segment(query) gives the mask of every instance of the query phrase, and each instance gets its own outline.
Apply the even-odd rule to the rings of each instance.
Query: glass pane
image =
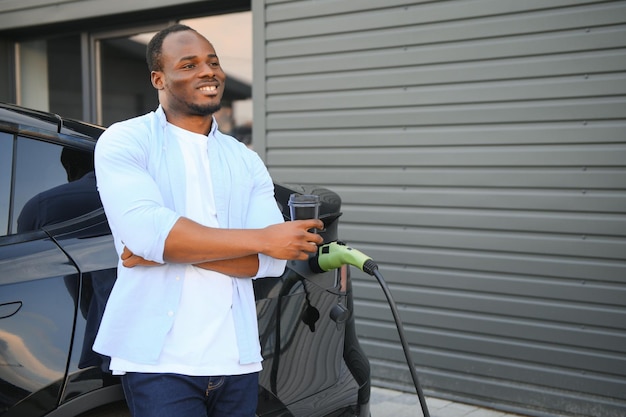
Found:
[[[18,94],[20,98],[19,104],[29,108],[45,111],[49,110],[48,86],[47,59],[47,48],[45,40],[35,40],[21,43],[20,42],[19,49],[18,69],[20,77],[20,81]]]
[[[12,230],[14,234],[18,230],[17,223],[20,215],[26,202],[38,194],[57,185],[67,182],[66,174],[60,163],[61,146],[24,138],[18,138],[16,159],[14,199],[14,209]]]
[[[81,62],[81,50],[80,37],[77,35],[48,40],[48,73],[49,95],[49,105],[50,111],[65,117],[81,120],[83,115],[82,75]]]
[[[100,42],[102,113],[102,124],[107,127],[114,122],[144,114],[157,108],[158,104],[157,92],[152,86],[145,58],[146,46],[130,37],[105,39]]]
[[[8,221],[10,197],[10,187],[12,163],[13,135],[2,132],[0,132],[0,236],[6,235],[8,232]]]
[[[0,101],[7,102],[15,102],[15,83],[8,81],[13,80],[14,76],[15,65],[14,58],[13,41],[6,38],[0,38],[0,57],[3,57],[0,60],[0,79],[5,81],[0,82]]]
[[[20,95],[20,104],[26,107],[44,111],[48,111],[76,119],[83,119],[82,83],[81,56],[80,38],[78,35],[41,40],[36,40],[20,43],[19,51]]]
[[[101,207],[100,199],[97,192],[93,164],[93,155],[89,152],[82,152],[52,144],[23,138],[18,138],[14,193],[15,205],[13,231],[24,232],[67,220],[86,214]]]

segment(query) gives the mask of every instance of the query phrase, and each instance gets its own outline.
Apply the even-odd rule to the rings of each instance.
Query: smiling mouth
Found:
[[[217,86],[204,86],[199,88],[199,90],[203,92],[216,92],[217,90]]]

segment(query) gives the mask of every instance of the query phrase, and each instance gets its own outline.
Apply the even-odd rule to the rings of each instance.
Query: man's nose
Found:
[[[199,76],[213,76],[215,72],[215,68],[213,67],[211,63],[203,63],[205,64],[201,64],[200,72]]]

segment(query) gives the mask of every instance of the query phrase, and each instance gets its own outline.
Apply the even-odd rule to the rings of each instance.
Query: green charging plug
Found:
[[[317,256],[311,258],[310,263],[311,269],[317,272],[324,272],[341,267],[343,265],[352,265],[369,274],[373,275],[378,266],[371,258],[360,251],[352,248],[346,245],[342,242],[337,241],[320,246]]]

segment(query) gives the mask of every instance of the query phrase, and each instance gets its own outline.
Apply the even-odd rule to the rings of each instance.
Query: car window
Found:
[[[93,157],[91,153],[22,137],[18,137],[15,150],[12,216],[9,233],[20,233],[39,229],[45,226],[74,218],[102,207],[96,189],[93,165]]]
[[[13,135],[4,132],[0,132],[0,236],[6,235],[8,232],[9,213],[11,174],[12,162]]]

